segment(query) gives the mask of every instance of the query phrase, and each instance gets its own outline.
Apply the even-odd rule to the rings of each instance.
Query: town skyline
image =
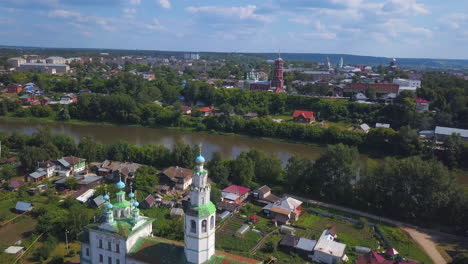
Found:
[[[468,24],[468,4],[461,1],[452,1],[448,4],[430,0],[424,1],[413,0],[409,1],[393,0],[380,1],[360,0],[285,1],[281,0],[259,1],[225,1],[221,3],[214,1],[177,1],[173,0],[145,1],[140,0],[98,1],[47,0],[35,1],[17,1],[7,0],[0,4],[1,21],[8,27],[1,32],[4,45],[49,47],[70,48],[98,48],[121,49],[259,53],[280,51],[284,53],[323,53],[405,58],[430,58],[467,59],[462,50],[468,42],[468,32],[464,29]]]

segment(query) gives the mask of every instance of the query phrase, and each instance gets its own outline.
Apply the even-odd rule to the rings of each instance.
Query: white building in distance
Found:
[[[416,89],[421,88],[421,81],[419,80],[414,80],[406,79],[397,78],[393,79],[393,81],[394,84],[398,84],[400,85],[399,90],[400,92],[405,90],[409,90],[415,92],[416,92]]]

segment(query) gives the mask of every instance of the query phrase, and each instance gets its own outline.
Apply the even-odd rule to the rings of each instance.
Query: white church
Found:
[[[89,225],[80,235],[81,247],[80,264],[140,264],[144,263],[165,264],[183,264],[187,263],[200,264],[206,263],[241,264],[239,263],[250,264],[262,263],[259,261],[215,250],[216,212],[216,207],[210,200],[210,194],[211,188],[208,182],[208,172],[204,168],[205,159],[200,154],[196,159],[196,167],[194,175],[194,181],[191,186],[190,205],[185,211],[184,232],[184,243],[152,236],[152,227],[155,220],[141,215],[138,208],[139,204],[135,199],[135,195],[131,189],[128,195],[129,200],[126,199],[125,184],[120,180],[116,185],[118,191],[116,195],[116,201],[112,203],[108,194],[103,197],[106,201],[103,222]]]

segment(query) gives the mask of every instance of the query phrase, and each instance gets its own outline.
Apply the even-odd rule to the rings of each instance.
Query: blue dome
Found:
[[[128,196],[131,198],[135,197],[134,193],[132,192],[130,192]]]
[[[138,207],[139,205],[139,204],[136,200],[133,204],[134,207]]]
[[[105,194],[103,197],[104,200],[108,201],[110,198],[108,194]]]
[[[106,204],[106,206],[107,209],[112,209],[113,207],[114,206],[110,203]]]
[[[204,163],[205,162],[205,158],[203,156],[199,155],[196,159],[196,163]]]
[[[118,189],[122,189],[125,188],[125,184],[120,180],[116,185],[116,186]]]

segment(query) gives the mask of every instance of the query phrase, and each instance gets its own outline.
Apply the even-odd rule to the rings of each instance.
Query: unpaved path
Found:
[[[401,227],[401,229],[407,232],[413,240],[417,242],[417,243],[429,256],[432,260],[433,260],[434,264],[445,264],[447,263],[445,259],[443,258],[439,252],[436,247],[436,243],[434,243],[434,238],[430,235],[424,232],[419,231],[416,229],[408,227]]]

